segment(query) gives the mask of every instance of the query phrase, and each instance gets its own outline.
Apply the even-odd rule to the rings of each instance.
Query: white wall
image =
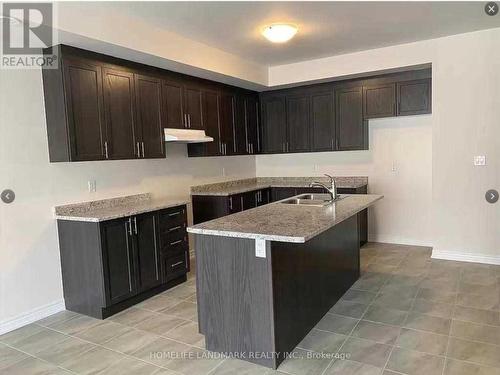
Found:
[[[370,140],[369,151],[311,153],[287,155],[261,155],[256,158],[257,176],[313,176],[325,173],[337,176],[345,176],[360,175],[369,177],[369,193],[384,194],[384,199],[369,210],[369,240],[374,241],[408,244],[432,245],[432,229],[430,224],[432,192],[432,116],[427,115],[406,117],[369,120],[369,134]]]
[[[486,190],[493,188],[500,190],[500,69],[500,28],[424,41],[270,68],[269,75],[270,86],[321,79],[334,76],[348,75],[432,62],[433,75],[432,154],[432,201],[431,222],[433,233],[434,256],[455,259],[500,263],[500,204],[488,204],[484,198]],[[487,167],[473,167],[473,155],[487,155]],[[291,164],[296,161],[291,160],[282,167],[290,173],[295,173]],[[262,157],[258,157],[256,173],[260,174]],[[353,161],[348,156],[347,165]]]
[[[28,70],[24,71],[0,70],[0,190],[11,187],[16,193],[16,201],[10,205],[0,204],[0,331],[13,328],[25,319],[26,322],[61,308],[62,288],[57,231],[52,212],[53,207],[61,204],[145,192],[151,192],[157,196],[189,198],[189,187],[196,184],[229,178],[250,177],[255,176],[255,158],[250,156],[220,158],[187,158],[186,145],[167,145],[167,158],[160,160],[112,161],[76,163],[49,163],[41,75],[40,71]],[[91,179],[97,180],[97,193],[88,193],[87,183]],[[226,177],[222,176],[224,170]]]

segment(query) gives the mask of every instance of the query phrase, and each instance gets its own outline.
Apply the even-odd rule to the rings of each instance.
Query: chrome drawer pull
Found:
[[[171,242],[170,245],[172,246],[180,243],[184,241],[183,240],[179,240],[177,241]]]
[[[179,212],[176,212],[168,214],[170,217],[179,215],[181,212],[182,211],[177,211]]]
[[[175,231],[180,229],[183,227],[179,226],[175,226],[177,227],[169,228],[169,232]]]
[[[171,265],[171,268],[173,268],[182,264],[184,264],[184,261],[180,261]]]

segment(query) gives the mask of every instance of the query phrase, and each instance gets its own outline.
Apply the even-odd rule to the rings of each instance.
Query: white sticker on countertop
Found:
[[[255,256],[258,257],[262,258],[266,258],[266,240],[260,239],[256,239],[255,242]]]

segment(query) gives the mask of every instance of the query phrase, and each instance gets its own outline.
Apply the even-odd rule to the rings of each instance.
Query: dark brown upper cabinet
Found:
[[[235,120],[235,96],[231,93],[222,92],[220,96],[220,141],[221,155],[231,155],[235,154],[234,134]]]
[[[307,152],[310,148],[310,96],[307,94],[301,94],[297,95],[288,96],[286,100],[287,114],[287,136],[285,150],[287,152]]]
[[[215,91],[204,91],[202,95],[202,105],[204,124],[206,134],[214,138],[214,142],[208,142],[203,144],[204,148],[204,155],[209,156],[215,156],[220,155],[221,151],[220,143],[219,114],[219,93]],[[192,146],[198,146],[197,144]]]
[[[131,159],[140,157],[140,146],[139,141],[135,133],[136,129],[135,118],[135,94],[134,75],[130,72],[113,69],[103,68],[103,76],[105,121],[107,138],[105,142],[105,151],[108,159]]]
[[[160,158],[165,156],[164,149],[163,133],[162,98],[161,94],[162,88],[162,83],[160,79],[136,74],[135,79],[137,119],[136,135],[139,143],[138,152],[139,157],[146,158]]]
[[[262,99],[262,114],[265,125],[262,130],[263,138],[263,152],[268,153],[279,153],[286,152],[286,138],[287,134],[286,117],[286,102],[284,96],[273,97],[263,96]]]
[[[235,111],[234,134],[234,151],[236,155],[250,154],[250,153],[247,141],[246,116],[245,105],[245,97],[238,93],[235,96]]]
[[[185,112],[187,128],[192,129],[203,130],[202,111],[201,103],[202,99],[202,92],[201,88],[194,86],[189,85],[184,88],[184,104]]]
[[[398,116],[411,115],[426,114],[432,112],[431,108],[432,104],[431,95],[431,79],[423,79],[419,80],[416,80],[397,83],[397,100],[398,98],[397,112]]]
[[[184,112],[183,103],[183,85],[174,81],[164,80],[162,84],[162,93],[164,105],[164,113],[163,113],[165,128],[174,128],[179,129],[187,127],[186,117]]]
[[[367,125],[363,118],[363,92],[362,87],[353,87],[351,88],[338,88],[335,93],[336,103],[335,111],[336,113],[336,150],[342,151],[347,150],[360,150],[367,149]]]
[[[260,138],[259,113],[259,104],[257,96],[246,96],[244,104],[245,108],[245,121],[246,131],[247,153],[252,154],[256,154],[261,152]]]
[[[388,84],[382,84],[363,87],[363,95],[364,117],[366,119],[373,118],[392,117],[396,115],[396,83],[390,83]]]
[[[323,92],[316,92],[311,95],[311,151],[331,151],[335,149],[335,128],[334,105],[334,98],[333,89]]]

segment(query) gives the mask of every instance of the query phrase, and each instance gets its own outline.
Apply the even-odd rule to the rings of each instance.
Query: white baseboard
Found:
[[[496,256],[480,254],[474,254],[461,252],[441,250],[437,249],[433,249],[432,254],[432,258],[437,259],[450,260],[468,262],[480,263],[496,265],[500,265],[500,256]]]
[[[368,237],[369,242],[375,242],[386,243],[406,245],[415,246],[422,246],[431,247],[433,246],[429,241],[418,239],[411,239],[402,237],[382,235],[376,234],[369,234]]]
[[[0,335],[9,332],[26,325],[32,323],[49,316],[61,311],[65,309],[65,305],[64,300],[60,300],[44,306],[39,307],[25,313],[21,314],[17,317],[0,322]]]

